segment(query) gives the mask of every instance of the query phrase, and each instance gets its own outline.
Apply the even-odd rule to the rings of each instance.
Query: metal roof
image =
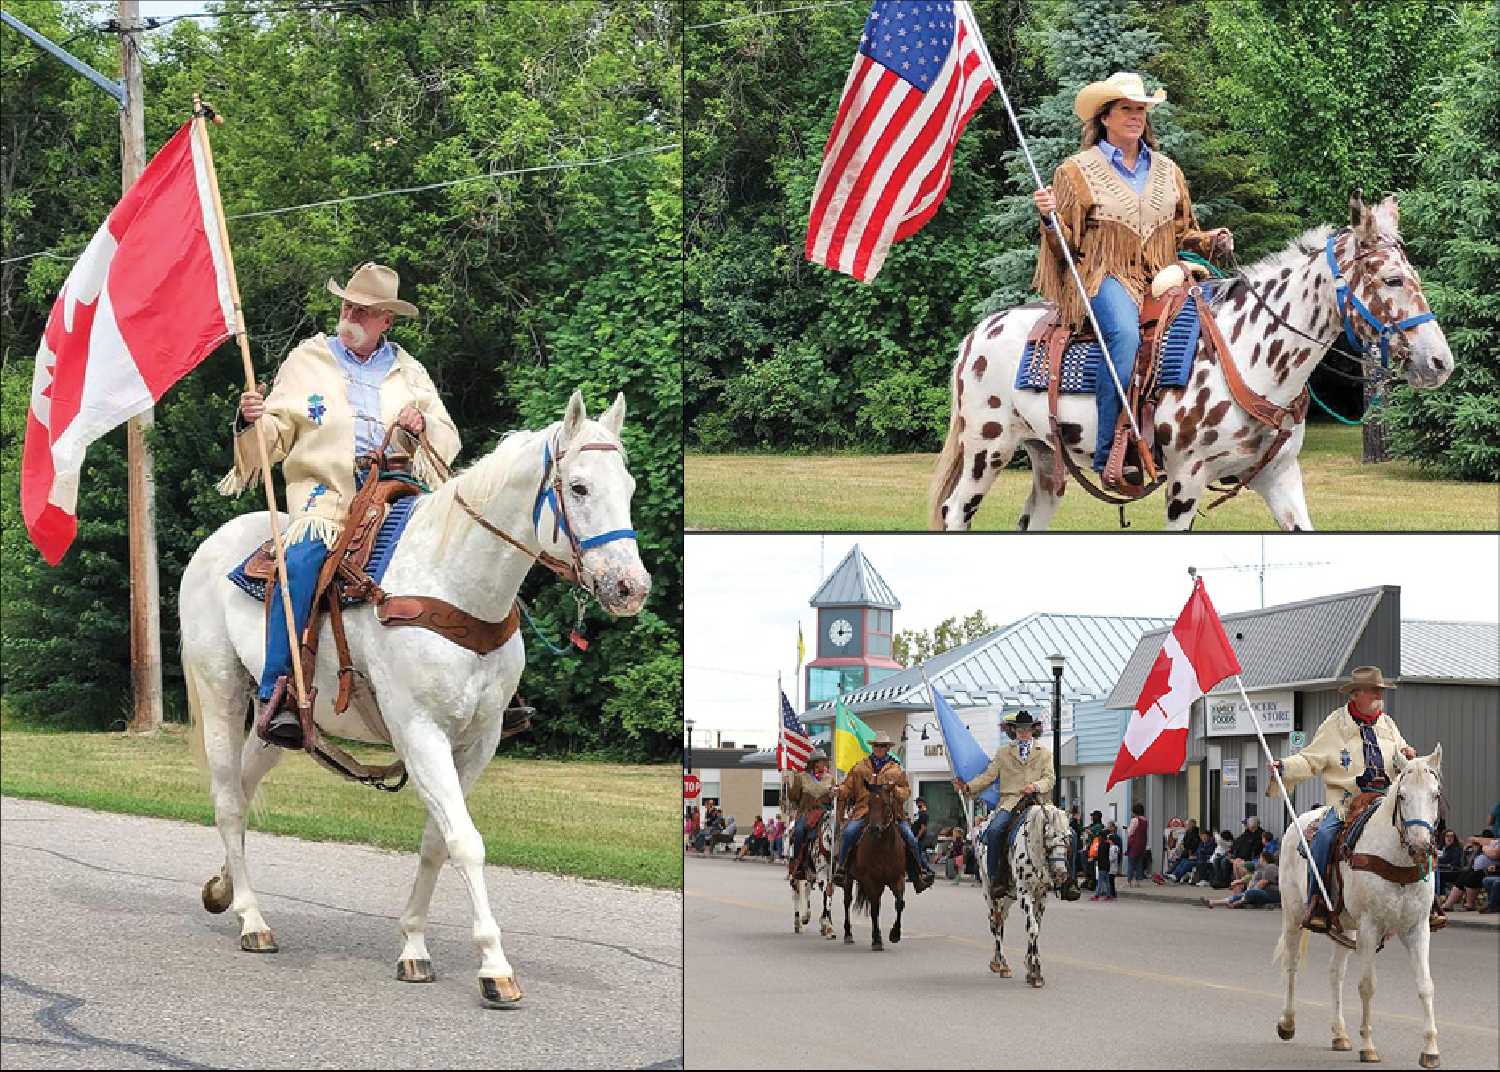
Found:
[[[1067,658],[1064,674],[1064,698],[1074,701],[1101,697],[1107,694],[1143,632],[1170,624],[1163,618],[1033,613],[1009,625],[845,697],[845,703],[855,712],[907,708],[931,709],[923,673],[957,706],[968,704],[988,706],[1022,706],[1040,702],[1038,696],[1050,697],[1052,674],[1046,657],[1056,651]],[[810,708],[809,717],[826,717],[834,710],[831,701]]]
[[[1427,679],[1492,683],[1500,682],[1500,623],[1427,620],[1409,620],[1401,622],[1401,679]]]
[[[857,543],[823,583],[808,603],[814,607],[842,605],[863,605],[895,610],[900,608],[901,604],[890,588],[864,555]]]

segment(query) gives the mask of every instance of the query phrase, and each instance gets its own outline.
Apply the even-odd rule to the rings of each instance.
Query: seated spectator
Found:
[[[1208,861],[1199,869],[1197,885],[1221,889],[1227,888],[1233,880],[1231,860],[1233,840],[1228,830],[1221,830],[1215,839],[1204,838],[1214,846]]]
[[[1461,896],[1465,902],[1463,910],[1472,911],[1476,909],[1478,896],[1481,891],[1484,877],[1500,877],[1500,839],[1481,837],[1468,838],[1469,846],[1476,849],[1470,864],[1459,872],[1442,907],[1446,912],[1455,910]]]
[[[759,855],[761,851],[760,845],[766,838],[766,827],[762,817],[756,816],[750,832],[736,855],[736,859],[743,859],[751,855]]]
[[[1486,875],[1481,881],[1486,903],[1485,907],[1479,910],[1481,914],[1488,914],[1500,912],[1500,876],[1492,875]]]
[[[1262,905],[1280,905],[1279,882],[1279,871],[1274,853],[1263,852],[1260,863],[1249,877],[1231,882],[1231,895],[1216,902],[1205,896],[1199,900],[1205,907],[1212,908],[1218,906],[1233,908],[1258,907]]]
[[[1444,891],[1449,889],[1463,869],[1464,861],[1464,848],[1455,830],[1447,829],[1443,831],[1442,844],[1437,861],[1437,881],[1436,896],[1441,896]]]

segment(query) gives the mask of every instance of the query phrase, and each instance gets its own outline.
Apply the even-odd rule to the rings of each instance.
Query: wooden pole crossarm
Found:
[[[295,616],[290,594],[285,556],[264,426],[258,419],[253,425],[257,446],[263,483],[268,505],[274,555],[292,661],[292,674],[299,706],[306,706],[308,696],[304,679],[300,646],[296,633]],[[240,295],[206,123],[211,113],[198,94],[194,94],[194,134],[202,149],[214,201],[215,215],[228,273],[235,316],[235,326],[248,392],[257,389]],[[223,121],[215,114],[214,123]]]

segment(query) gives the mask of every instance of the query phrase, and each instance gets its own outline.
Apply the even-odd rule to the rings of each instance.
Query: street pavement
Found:
[[[681,898],[675,891],[653,891],[494,867],[485,868],[488,891],[507,952],[527,996],[514,1010],[487,1010],[480,1005],[468,899],[456,873],[446,867],[434,897],[427,939],[438,981],[425,985],[397,983],[394,968],[402,944],[397,923],[416,872],[416,855],[249,833],[248,852],[262,907],[282,952],[263,956],[238,951],[238,917],[208,914],[199,902],[202,883],[222,865],[222,842],[213,828],[5,798],[0,806],[0,1064],[7,1068],[681,1068]]]
[[[1016,977],[1003,980],[987,969],[992,947],[980,894],[972,883],[956,887],[944,880],[921,896],[908,895],[901,943],[871,952],[869,917],[852,917],[855,946],[842,944],[842,896],[834,904],[835,942],[817,935],[818,897],[811,931],[792,934],[791,893],[780,867],[689,857],[685,865],[685,1057],[687,1069],[1011,1067],[1022,1068],[1348,1068],[1359,1065],[1357,1052],[1330,1052],[1329,941],[1314,939],[1299,975],[1297,1037],[1280,1042],[1274,1030],[1282,1002],[1280,971],[1270,963],[1280,923],[1280,911],[1205,909],[1189,902],[1125,895],[1113,902],[1049,900],[1040,945],[1046,987],[1033,991],[1024,981],[1024,924],[1012,913],[1005,950]],[[1443,1068],[1500,1067],[1497,992],[1500,988],[1500,929],[1456,926],[1433,935],[1431,956]],[[1422,1043],[1421,1009],[1405,949],[1394,940],[1378,958],[1374,1043],[1389,1067],[1417,1067]],[[1345,1021],[1357,1046],[1360,1009],[1353,959],[1345,988]],[[880,917],[887,934],[895,916],[888,897]]]

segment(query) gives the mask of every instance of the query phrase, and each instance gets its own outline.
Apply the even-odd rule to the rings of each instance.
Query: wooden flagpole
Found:
[[[215,209],[215,216],[228,273],[235,316],[235,326],[248,392],[257,388],[228,233],[207,128],[208,111],[198,94],[193,94],[194,133],[203,152]],[[257,444],[263,484],[267,499],[276,567],[292,661],[292,670],[299,706],[306,706],[307,694],[303,674],[301,653],[289,589],[285,555],[264,427],[257,420],[253,426]]]

